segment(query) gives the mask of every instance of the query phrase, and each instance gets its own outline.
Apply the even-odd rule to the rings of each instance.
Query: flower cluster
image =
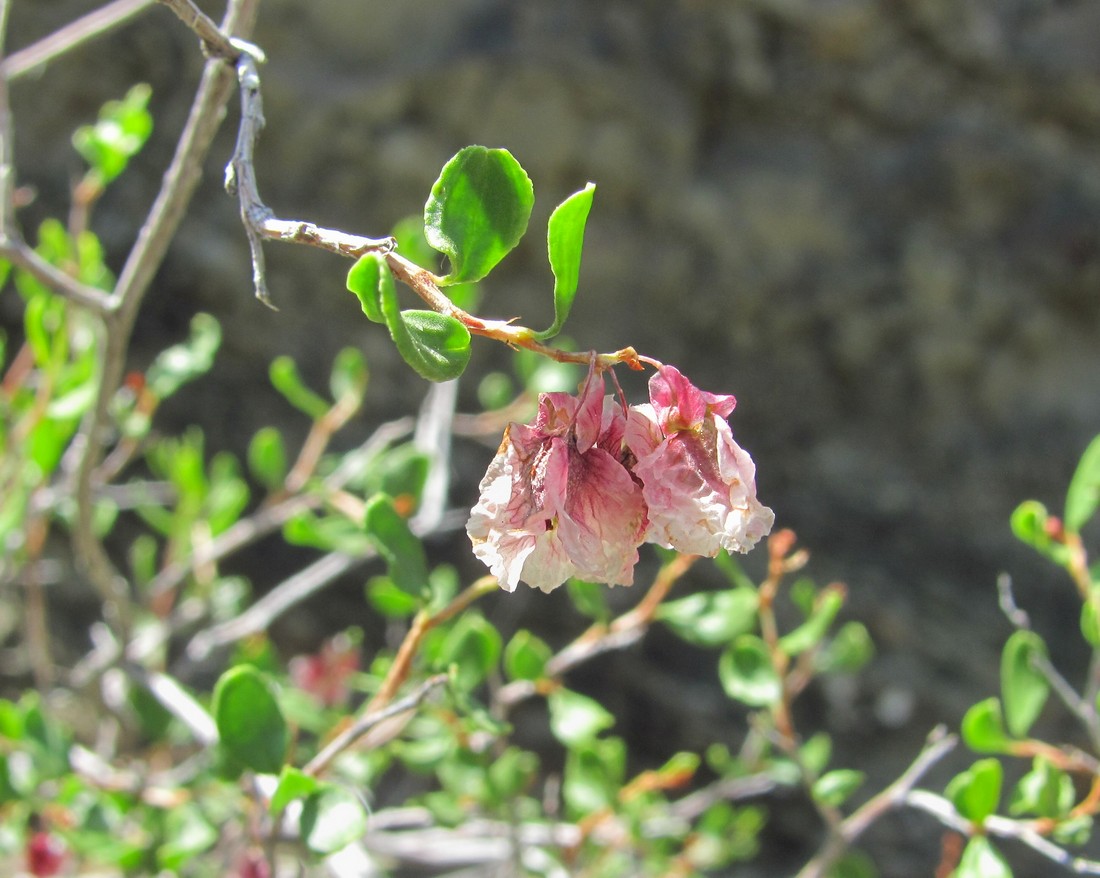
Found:
[[[541,394],[535,420],[528,425],[510,424],[480,486],[480,497],[466,526],[476,556],[486,564],[504,589],[513,592],[520,580],[547,593],[571,577],[611,584],[632,584],[638,546],[647,541],[688,554],[714,556],[722,549],[744,553],[770,531],[775,514],[756,499],[754,463],[734,440],[726,418],[735,406],[734,396],[705,393],[692,385],[674,366],[661,365],[650,381],[650,403],[628,407],[605,395],[603,377],[591,369],[578,397],[563,393]]]

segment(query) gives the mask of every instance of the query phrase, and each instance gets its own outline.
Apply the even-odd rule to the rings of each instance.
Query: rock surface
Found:
[[[265,3],[255,39],[270,56],[263,73],[267,127],[259,145],[258,170],[265,199],[280,214],[375,236],[420,208],[441,164],[463,144],[507,146],[530,171],[538,198],[531,235],[488,282],[487,313],[549,323],[549,282],[541,231],[552,205],[591,179],[598,183],[577,305],[567,331],[581,346],[606,350],[628,345],[678,366],[704,388],[738,395],[733,432],[757,460],[761,496],[814,553],[813,576],[849,583],[852,614],[870,625],[880,657],[855,686],[820,691],[807,724],[827,723],[838,735],[839,759],[854,752],[881,782],[901,770],[935,721],[956,724],[966,706],[996,690],[996,656],[1008,628],[996,609],[995,576],[1008,570],[1041,632],[1077,631],[1071,587],[1012,541],[1006,520],[1018,501],[1035,496],[1057,509],[1077,456],[1100,427],[1097,384],[1100,337],[1100,5],[1086,0],[557,0],[405,0],[399,3]],[[205,184],[139,321],[135,363],[179,338],[196,309],[221,319],[226,339],[215,380],[190,390],[164,415],[179,424],[198,420],[216,445],[240,448],[260,424],[284,416],[264,377],[272,357],[289,352],[319,382],[339,346],[364,346],[373,366],[372,419],[404,412],[421,390],[343,289],[344,264],[329,255],[268,246],[275,314],[252,301],[245,243],[232,202],[220,191],[221,167],[231,150],[235,111],[215,148]],[[139,79],[152,82],[158,127],[152,146],[100,208],[96,225],[115,254],[126,252],[183,118],[201,60],[192,38],[165,8],[153,8],[136,22],[15,86],[18,166],[41,196],[27,217],[60,211],[77,162],[67,141],[72,127]],[[594,687],[625,677],[621,709],[690,747],[699,728],[735,739],[737,716],[705,699],[675,720],[664,703],[711,662],[658,639],[590,681]],[[15,49],[96,4],[69,0],[14,3],[12,45]],[[886,875],[930,874],[937,849],[889,827],[881,832]],[[1054,641],[1055,658],[1081,668],[1070,637]],[[503,361],[487,345],[475,345],[475,369]],[[455,489],[473,497],[478,455],[466,452],[474,471]]]

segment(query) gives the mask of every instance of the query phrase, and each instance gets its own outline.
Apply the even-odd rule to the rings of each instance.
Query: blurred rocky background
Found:
[[[254,39],[270,57],[262,71],[267,125],[257,151],[261,192],[278,214],[374,236],[419,210],[442,163],[467,143],[509,147],[534,178],[537,202],[530,236],[487,282],[484,312],[544,326],[552,313],[543,228],[551,207],[590,179],[598,183],[576,308],[567,331],[580,347],[607,350],[627,345],[678,366],[704,388],[738,395],[733,431],[758,462],[760,495],[813,553],[812,576],[848,582],[851,614],[869,625],[879,656],[857,680],[810,693],[802,724],[834,733],[840,762],[857,760],[879,786],[907,765],[933,723],[955,723],[974,700],[997,691],[997,653],[1009,629],[996,606],[995,578],[1009,571],[1021,601],[1071,674],[1083,672],[1072,587],[1013,541],[1006,522],[1017,502],[1035,496],[1057,510],[1077,457],[1100,426],[1097,373],[1100,332],[1100,3],[1081,0],[266,0]],[[253,301],[245,237],[221,181],[238,120],[234,104],[189,217],[138,323],[134,366],[183,336],[192,313],[207,310],[221,319],[226,337],[214,378],[189,388],[163,412],[165,428],[201,423],[211,447],[241,450],[260,424],[284,421],[292,436],[303,428],[268,387],[266,365],[278,354],[293,354],[312,381],[323,382],[335,351],[348,344],[365,348],[374,370],[370,406],[347,441],[361,439],[378,421],[411,411],[424,389],[342,287],[347,264],[325,253],[267,246],[275,313]],[[120,260],[152,199],[202,65],[196,42],[168,10],[154,6],[130,25],[22,80],[14,88],[17,166],[39,195],[23,219],[62,214],[79,165],[68,136],[135,81],[151,82],[157,129],[151,145],[96,211],[95,226]],[[636,650],[589,672],[582,684],[607,692],[644,760],[719,738],[736,743],[741,717],[715,690],[711,657],[654,634]],[[887,876],[929,875],[938,858],[935,828],[913,815],[881,824],[869,839]],[[353,622],[369,625],[359,579],[298,612],[282,633],[297,647]],[[98,4],[86,0],[14,0],[9,46],[18,49]],[[500,616],[553,615],[576,627],[563,596],[518,595],[489,609]],[[461,446],[453,503],[471,503],[489,448]],[[507,353],[478,343],[462,406],[473,411],[476,374],[508,363]],[[800,821],[778,809],[775,833],[790,827],[791,862],[761,866],[770,875],[801,859]],[[260,589],[288,574],[280,555],[249,571]],[[459,536],[436,548],[475,568]]]

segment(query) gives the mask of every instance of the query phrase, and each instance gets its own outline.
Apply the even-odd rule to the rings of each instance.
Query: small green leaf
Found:
[[[992,844],[988,837],[983,835],[976,835],[969,840],[957,868],[951,878],[1012,878],[1012,872],[1008,864]]]
[[[779,639],[779,648],[789,656],[793,656],[819,645],[845,601],[845,594],[841,588],[824,588],[817,596],[808,617],[805,622]]]
[[[533,186],[525,171],[507,150],[470,146],[461,150],[445,165],[426,202],[424,215],[425,235],[431,247],[449,257],[451,272],[441,280],[442,285],[479,281],[519,242],[526,230],[534,200]]]
[[[597,701],[589,697],[567,689],[561,688],[551,693],[547,699],[550,727],[555,737],[567,747],[572,747],[595,738],[598,734],[614,725],[615,717]]]
[[[389,576],[377,576],[371,578],[367,584],[367,596],[368,600],[374,608],[384,615],[393,618],[406,618],[414,614],[421,606],[421,600],[415,596],[397,586]]]
[[[972,706],[964,716],[961,725],[961,734],[966,745],[976,752],[996,753],[1005,751],[1011,743],[1004,729],[1000,701],[994,696]]]
[[[566,584],[568,595],[577,611],[583,615],[598,621],[607,621],[610,617],[610,611],[607,605],[606,598],[607,589],[595,583],[591,583],[572,578]]]
[[[489,766],[488,773],[489,782],[498,804],[512,801],[530,787],[535,778],[539,765],[538,758],[534,753],[510,746]]]
[[[272,686],[264,675],[251,665],[238,665],[225,672],[218,680],[214,690],[212,712],[220,737],[220,745],[232,762],[260,773],[274,774],[281,771],[289,743],[289,731],[280,709]]]
[[[187,803],[170,808],[165,815],[164,836],[167,840],[156,851],[158,865],[161,869],[178,874],[182,865],[212,847],[219,837],[219,832],[205,817],[197,805]]]
[[[383,257],[376,253],[367,253],[358,259],[348,273],[346,283],[348,290],[355,294],[360,302],[362,310],[369,320],[376,323],[384,323],[380,301],[380,287],[384,276],[389,276],[392,285],[392,278]]]
[[[850,621],[843,624],[826,644],[814,664],[820,672],[840,672],[851,673],[859,670],[869,662],[874,654],[874,645],[868,630],[861,622]]]
[[[289,804],[296,799],[303,798],[315,792],[322,783],[315,777],[307,774],[292,765],[284,765],[279,778],[278,783],[269,803],[269,812],[273,815],[277,815]]]
[[[1024,737],[1039,715],[1046,701],[1050,688],[1050,681],[1035,665],[1035,660],[1047,658],[1046,645],[1039,635],[1031,631],[1017,630],[1006,642],[1001,659],[1001,682],[1004,717],[1010,734],[1017,737]]]
[[[291,405],[312,419],[317,420],[326,414],[330,407],[329,403],[305,385],[300,376],[296,363],[289,356],[280,356],[273,361],[269,370],[269,377],[276,390],[284,396]]]
[[[428,566],[422,543],[410,530],[407,521],[397,511],[391,497],[380,492],[367,501],[364,519],[367,536],[387,565],[390,578],[400,588],[410,594],[419,596],[425,593],[428,582]]]
[[[727,644],[739,635],[749,632],[755,627],[758,596],[754,589],[735,588],[716,592],[703,592],[660,605],[654,617],[669,626],[677,635],[688,642],[704,646],[717,646]]]
[[[550,264],[555,278],[554,293],[555,320],[550,328],[536,335],[540,339],[549,339],[560,332],[569,315],[578,288],[585,227],[594,196],[595,185],[589,182],[585,188],[571,195],[554,210],[548,223],[548,252]]]
[[[335,853],[362,836],[367,829],[367,816],[363,805],[355,795],[345,788],[325,783],[322,788],[307,797],[304,804],[300,822],[303,841],[312,852],[322,855]]]
[[[825,773],[813,783],[812,792],[814,800],[828,807],[840,807],[858,788],[863,782],[865,778],[865,772],[847,769],[838,769]]]
[[[1096,436],[1085,450],[1070,482],[1066,497],[1064,519],[1065,529],[1077,533],[1091,519],[1100,503],[1100,436]]]
[[[221,344],[221,329],[218,320],[209,314],[197,313],[191,320],[189,337],[186,341],[168,348],[161,352],[148,369],[146,377],[147,387],[159,399],[163,400],[175,393],[181,386],[206,374],[213,366],[215,355]]]
[[[1035,757],[1031,770],[1015,785],[1008,809],[1013,816],[1028,815],[1043,818],[1061,818],[1066,816],[1074,805],[1075,791],[1072,778],[1064,771],[1056,767],[1048,760],[1042,757]]]
[[[948,784],[945,793],[946,797],[951,800],[959,814],[976,825],[981,825],[986,818],[995,813],[999,804],[1003,779],[1003,768],[1000,761],[994,758],[987,758],[976,762],[967,770],[955,776]]]
[[[745,634],[740,636],[721,655],[718,668],[720,680],[727,695],[750,706],[763,707],[777,704],[782,696],[782,682],[771,661],[767,646],[759,636]]]
[[[546,664],[552,654],[550,647],[544,641],[525,629],[520,629],[511,639],[505,648],[503,659],[505,673],[510,680],[536,680],[544,677]]]
[[[391,319],[388,314],[387,325],[397,348],[403,358],[421,377],[434,382],[453,380],[462,374],[469,362],[471,354],[469,330],[456,318],[431,311],[419,310],[404,310]]]
[[[250,472],[263,487],[270,491],[276,490],[282,486],[287,474],[287,459],[282,434],[277,428],[269,426],[261,428],[253,437],[247,451],[247,459]]]
[[[826,874],[826,878],[878,878],[879,873],[870,857],[861,851],[851,850],[840,857],[830,868]]]
[[[1065,566],[1069,559],[1068,548],[1052,538],[1047,528],[1050,518],[1047,509],[1039,501],[1029,500],[1020,504],[1011,515],[1010,526],[1015,536],[1023,542],[1061,566]]]
[[[614,805],[622,785],[625,768],[625,746],[620,738],[594,739],[570,748],[567,754],[562,786],[562,796],[570,816],[579,817]]]
[[[457,665],[456,685],[460,691],[471,691],[484,680],[488,673],[496,666],[501,654],[501,637],[496,628],[477,612],[465,612],[449,630],[437,656],[437,661],[444,667]]]
[[[152,91],[147,84],[139,84],[132,87],[122,100],[106,102],[101,109],[95,125],[80,126],[73,134],[73,144],[75,148],[99,176],[102,184],[110,182],[124,170],[130,159],[139,152],[152,132],[153,118],[146,108]]]
[[[361,351],[348,347],[340,350],[334,359],[330,379],[330,391],[335,401],[352,399],[358,403],[366,392],[369,374],[366,361]]]
[[[1100,646],[1100,589],[1094,587],[1090,589],[1090,594],[1083,604],[1080,619],[1080,627],[1082,635],[1088,644],[1095,648]]]

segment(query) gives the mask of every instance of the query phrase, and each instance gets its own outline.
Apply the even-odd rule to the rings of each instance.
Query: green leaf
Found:
[[[396,511],[392,498],[379,492],[366,502],[364,521],[367,536],[387,565],[389,576],[398,587],[412,595],[425,595],[428,582],[428,566],[422,543],[411,531],[406,520]]]
[[[994,753],[1003,752],[1010,746],[1011,742],[1004,730],[1000,701],[994,696],[972,706],[964,716],[961,725],[961,734],[966,745],[976,752],[987,752]]]
[[[1069,553],[1066,546],[1052,538],[1048,530],[1049,514],[1045,506],[1037,501],[1029,500],[1020,504],[1011,515],[1010,526],[1015,536],[1023,542],[1061,566],[1065,566],[1069,559]]]
[[[1090,590],[1090,594],[1083,604],[1080,619],[1080,627],[1082,635],[1088,644],[1095,648],[1100,646],[1100,590],[1094,586]]]
[[[590,740],[570,749],[567,754],[562,786],[562,795],[570,816],[579,817],[614,805],[622,784],[625,767],[625,746],[620,738]]]
[[[729,697],[754,707],[763,707],[777,704],[782,696],[782,682],[771,661],[766,644],[758,636],[745,634],[738,637],[731,646],[724,650],[719,660],[718,672],[723,688]]]
[[[945,793],[946,797],[951,800],[959,814],[976,825],[981,825],[985,819],[996,812],[1000,799],[1003,776],[1003,768],[1000,761],[994,758],[987,758],[976,762],[967,770],[957,775],[948,783]]]
[[[395,315],[388,315],[387,325],[398,350],[407,363],[422,377],[429,381],[438,382],[453,380],[462,374],[469,362],[471,354],[469,330],[455,317],[424,310],[404,310]]]
[[[391,231],[391,235],[397,242],[397,249],[400,254],[417,265],[436,274],[441,258],[439,253],[429,245],[425,234],[424,219],[422,214],[418,216],[409,216],[397,222]],[[480,298],[480,285],[476,283],[450,284],[443,290],[446,296],[458,307],[468,312],[476,311]]]
[[[554,322],[550,328],[536,335],[540,339],[548,339],[558,334],[568,318],[578,287],[585,228],[596,186],[589,182],[585,188],[575,193],[564,201],[553,211],[548,224],[548,252],[550,264],[555,278],[554,293]]]
[[[520,629],[511,639],[505,648],[503,659],[505,673],[510,680],[538,680],[545,675],[546,664],[552,654],[550,647],[544,641],[525,629]]]
[[[347,789],[330,784],[324,784],[322,788],[307,797],[304,804],[300,821],[302,838],[308,848],[316,854],[325,855],[335,853],[362,836],[367,829],[367,816],[363,805],[357,797]]]
[[[488,781],[498,803],[503,804],[514,800],[530,787],[535,778],[539,765],[538,757],[534,753],[510,745],[488,768]]]
[[[853,850],[847,852],[836,861],[826,874],[826,878],[877,878],[878,872],[869,856],[862,852]]]
[[[385,616],[392,618],[406,618],[414,614],[421,606],[421,599],[398,587],[389,576],[376,576],[369,580],[366,587],[367,598],[373,607]]]
[[[161,352],[148,369],[146,377],[147,387],[159,399],[163,400],[175,393],[181,386],[206,374],[212,368],[215,356],[221,342],[221,329],[218,320],[209,314],[198,313],[191,319],[189,337],[186,341],[168,348]]]
[[[74,147],[96,172],[104,185],[122,173],[131,158],[139,152],[152,132],[153,118],[146,108],[152,91],[147,84],[139,84],[132,87],[122,100],[108,102],[104,104],[94,125],[82,126],[75,131],[72,138]]]
[[[348,272],[346,286],[359,299],[363,313],[374,323],[384,323],[380,300],[380,289],[383,276],[391,275],[383,257],[376,253],[367,253],[358,259]],[[392,275],[389,281],[392,285]]]
[[[448,631],[437,656],[437,661],[444,667],[452,665],[457,666],[456,684],[459,690],[469,692],[482,682],[491,670],[495,668],[501,653],[501,637],[496,628],[477,612],[465,612]]]
[[[221,747],[233,762],[260,773],[274,774],[281,771],[289,743],[289,731],[280,709],[272,686],[266,677],[251,665],[239,665],[225,672],[218,680],[214,690],[212,711],[219,734]]]
[[[330,377],[330,390],[334,400],[352,399],[358,404],[367,389],[369,374],[366,361],[361,351],[348,347],[340,350],[334,359]]]
[[[307,774],[292,765],[283,765],[278,782],[269,804],[269,812],[273,815],[277,815],[289,804],[295,800],[310,795],[316,791],[322,783],[315,777]]]
[[[808,618],[804,623],[779,639],[779,648],[789,656],[793,656],[817,646],[822,640],[845,601],[844,591],[839,588],[825,588],[818,594]]]
[[[328,551],[339,551],[348,554],[361,554],[375,545],[360,525],[342,515],[328,515],[321,518],[307,510],[299,513],[288,520],[283,527],[283,538],[292,545],[308,546]]]
[[[573,747],[595,738],[601,732],[613,726],[616,718],[597,701],[589,697],[567,689],[561,688],[551,693],[547,699],[550,727],[555,737],[567,747]]]
[[[952,878],[1012,878],[1012,872],[1008,864],[985,835],[976,835],[970,839],[960,860],[958,868],[952,874]]]
[[[814,800],[828,807],[839,807],[855,792],[865,779],[865,774],[861,771],[846,769],[837,769],[824,774],[813,783],[812,792]]]
[[[282,434],[277,428],[269,426],[258,430],[250,442],[247,452],[247,458],[249,469],[255,479],[269,491],[277,490],[282,486],[287,474],[287,458]]]
[[[1096,436],[1088,446],[1082,456],[1068,487],[1065,504],[1064,523],[1067,530],[1077,533],[1091,519],[1100,503],[1100,436]]]
[[[869,662],[874,654],[874,645],[868,630],[861,622],[850,621],[843,624],[826,644],[815,662],[815,667],[822,672],[842,672],[851,673],[859,670]]]
[[[280,356],[273,361],[269,370],[269,376],[272,384],[279,393],[283,395],[291,405],[312,419],[317,420],[326,414],[330,407],[329,403],[305,385],[300,376],[296,363],[289,356]]]
[[[204,816],[201,810],[195,804],[184,804],[175,806],[166,812],[164,827],[164,836],[167,840],[158,848],[156,853],[158,866],[162,869],[178,873],[183,864],[212,847],[219,837],[218,831]]]
[[[1009,804],[1009,812],[1015,816],[1028,815],[1043,818],[1064,818],[1074,806],[1075,792],[1072,778],[1064,771],[1056,767],[1048,760],[1042,757],[1036,757],[1033,762],[1032,769],[1018,781],[1014,789]]]
[[[610,611],[607,605],[606,598],[607,589],[599,584],[586,582],[571,577],[566,586],[568,595],[576,609],[583,615],[605,623],[610,617]]]
[[[441,285],[473,282],[483,279],[519,241],[526,230],[534,200],[533,186],[525,171],[507,150],[470,146],[461,150],[445,165],[426,202],[424,215],[425,237],[430,245],[450,259],[451,272],[440,281]]]
[[[1033,663],[1038,659],[1045,659],[1047,655],[1046,645],[1039,635],[1032,631],[1018,630],[1009,637],[1002,652],[1000,672],[1004,715],[1009,733],[1017,737],[1025,736],[1039,715],[1047,699],[1050,688],[1049,680]]]
[[[758,596],[754,589],[735,588],[716,592],[703,592],[660,605],[656,613],[656,619],[666,624],[680,637],[688,642],[704,646],[717,646],[727,644],[739,635],[749,632],[755,627]]]

